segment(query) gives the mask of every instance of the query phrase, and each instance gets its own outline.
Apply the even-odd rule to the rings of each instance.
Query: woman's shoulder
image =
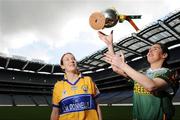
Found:
[[[164,73],[170,73],[172,71],[168,68],[163,67],[158,69],[157,69],[153,71],[153,72],[157,73],[155,72],[159,73],[159,72],[163,74]]]
[[[59,80],[53,85],[56,86],[60,86],[63,82],[63,80]]]
[[[172,71],[168,68],[164,67],[162,68],[160,69],[162,70],[171,72],[169,71]]]
[[[86,79],[92,79],[90,76],[84,75],[82,76]]]
[[[91,81],[89,82],[93,81],[92,78],[92,77],[85,75],[83,75],[83,78],[87,81]]]

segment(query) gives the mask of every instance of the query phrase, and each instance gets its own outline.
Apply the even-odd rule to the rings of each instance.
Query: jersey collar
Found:
[[[77,80],[76,79],[74,83],[72,83],[67,79],[67,75],[65,74],[64,73],[64,77],[63,81],[65,81],[70,84],[72,85],[76,85],[79,80],[84,76],[80,73]]]
[[[153,72],[158,71],[166,68],[163,67],[161,68],[153,69],[149,68],[148,71],[151,72]]]

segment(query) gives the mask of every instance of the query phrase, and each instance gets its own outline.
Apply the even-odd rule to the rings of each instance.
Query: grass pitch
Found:
[[[17,106],[19,107],[0,107],[0,120],[50,120],[51,108],[49,107],[21,107]],[[128,107],[122,106],[124,107],[116,106],[105,106],[101,107],[103,118],[103,120],[132,120],[132,107]],[[180,106],[176,106],[176,112],[175,116],[173,120],[179,120],[180,116]]]

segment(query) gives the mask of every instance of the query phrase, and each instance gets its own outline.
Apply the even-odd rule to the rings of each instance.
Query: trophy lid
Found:
[[[101,12],[95,12],[92,14],[91,15],[89,19],[89,23],[92,28],[96,30],[99,30],[104,28],[105,24],[105,20],[106,20],[104,16]]]

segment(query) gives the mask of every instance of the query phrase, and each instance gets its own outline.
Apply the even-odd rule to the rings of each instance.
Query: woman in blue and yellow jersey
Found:
[[[100,108],[98,104],[96,102],[96,98],[99,93],[99,91],[95,84],[89,76],[83,76],[78,70],[77,66],[77,62],[73,54],[71,53],[66,53],[61,57],[60,64],[61,68],[63,69],[65,73],[64,75],[64,79],[57,82],[54,86],[52,101],[53,106],[51,116],[51,120],[102,120]]]
[[[171,73],[170,69],[166,68],[165,65],[166,61],[169,56],[167,47],[162,44],[158,43],[156,43],[150,47],[150,48],[147,55],[147,59],[150,65],[150,69],[147,69],[146,73],[141,73],[135,70],[126,63],[124,57],[123,53],[121,51],[120,55],[115,54],[113,50],[113,34],[107,35],[101,32],[98,32],[99,36],[99,38],[107,44],[109,51],[109,52],[105,54],[105,61],[111,64],[112,65],[112,69],[119,74],[132,79],[134,84],[133,106],[133,120],[171,120],[173,116],[174,108],[173,110],[172,100],[172,96],[175,92],[173,88],[173,81],[171,78]]]

